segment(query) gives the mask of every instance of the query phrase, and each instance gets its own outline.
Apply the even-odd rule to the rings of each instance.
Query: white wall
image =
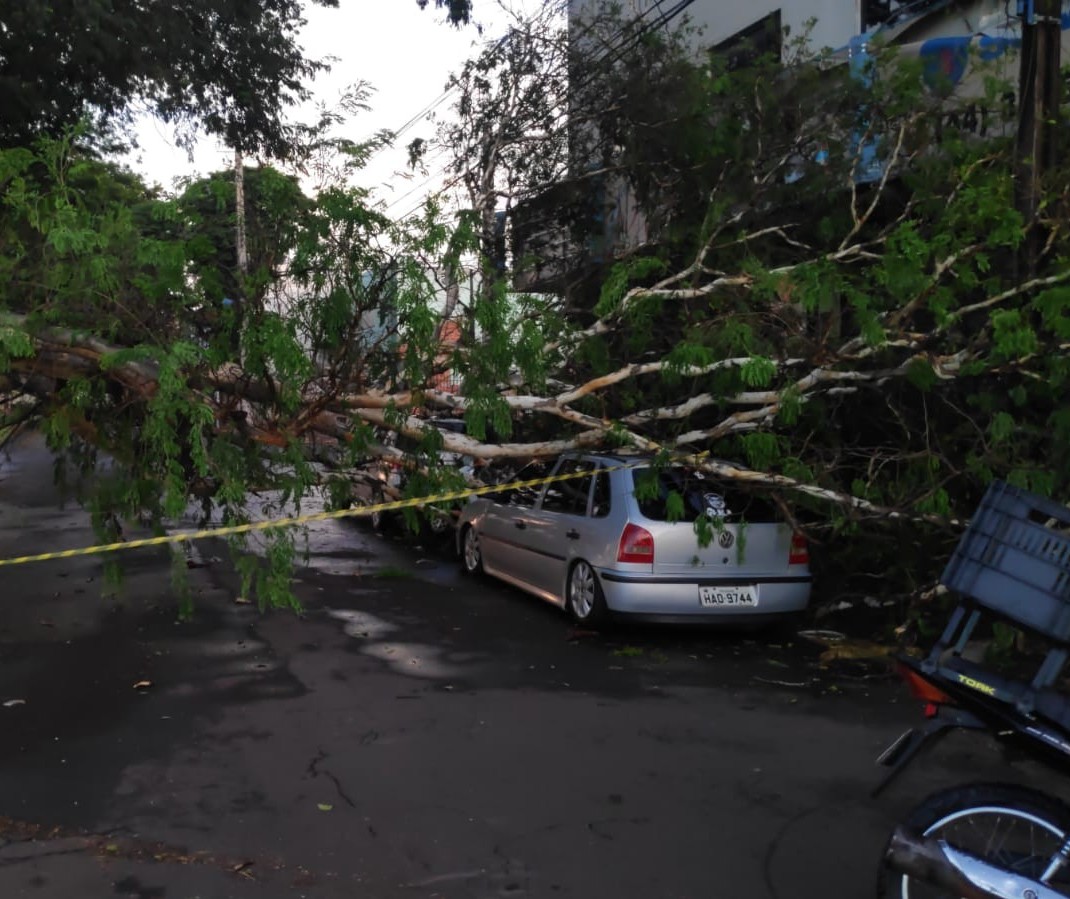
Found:
[[[704,29],[700,41],[703,46],[710,46],[721,42],[779,9],[782,25],[789,26],[792,37],[801,34],[810,18],[817,20],[810,34],[810,41],[815,51],[825,47],[840,48],[860,30],[860,0],[750,0],[746,3],[735,0],[693,0],[680,15],[672,20],[675,25],[685,16],[694,24]],[[679,0],[622,0],[623,14],[654,20],[659,10],[667,12],[678,6]],[[571,15],[582,16],[584,10],[597,5],[597,0],[570,0]]]
[[[703,39],[707,46],[721,42],[779,9],[782,24],[790,29],[790,38],[802,35],[809,19],[816,19],[808,41],[815,51],[826,47],[834,49],[845,45],[850,37],[858,33],[860,29],[859,0],[752,0],[748,2],[729,2],[725,0],[696,0],[685,11],[693,23],[704,27]]]

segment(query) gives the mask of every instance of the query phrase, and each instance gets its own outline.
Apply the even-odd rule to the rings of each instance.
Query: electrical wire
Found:
[[[615,64],[630,50],[637,46],[644,37],[655,29],[666,25],[682,13],[695,0],[680,0],[672,7],[666,10],[662,7],[663,0],[657,0],[636,17],[620,27],[607,41],[608,45],[599,57],[593,60],[592,71],[586,79],[570,90],[579,91],[588,86],[597,76],[597,70],[610,56],[609,65]],[[447,167],[443,167],[434,175],[387,206],[388,210],[430,182],[445,174]],[[459,182],[463,176],[459,175],[452,179],[438,191],[430,194],[428,198],[438,198]],[[594,30],[595,24],[591,23],[579,34],[580,39]],[[407,218],[422,207],[422,201],[404,214],[402,218]],[[658,11],[656,17],[642,25],[643,21],[654,10]],[[641,25],[636,32],[630,32],[630,27]],[[505,35],[499,42],[503,42],[509,35]],[[621,41],[614,46],[616,39]]]

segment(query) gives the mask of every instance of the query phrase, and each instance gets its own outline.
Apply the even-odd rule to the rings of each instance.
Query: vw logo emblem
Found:
[[[725,531],[721,531],[718,537],[718,542],[721,547],[726,549],[732,546],[734,541],[734,537],[732,533],[726,530]]]

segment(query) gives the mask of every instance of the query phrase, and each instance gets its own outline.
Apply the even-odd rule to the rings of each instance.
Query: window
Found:
[[[525,508],[532,508],[537,501],[543,485],[537,485],[520,487],[509,489],[499,492],[488,494],[488,498],[492,499],[495,503]],[[548,464],[542,460],[536,460],[523,467],[510,481],[517,482],[542,479],[548,474]]]
[[[729,72],[754,64],[762,57],[771,55],[779,60],[782,52],[782,38],[783,34],[780,11],[776,10],[711,48],[711,55],[721,58]]]
[[[774,504],[763,496],[743,491],[733,485],[706,476],[703,472],[680,466],[674,466],[655,471],[651,469],[638,469],[633,472],[633,482],[638,490],[637,499],[642,516],[654,521],[666,521],[671,520],[669,496],[675,493],[683,503],[682,520],[691,522],[703,514],[732,524],[741,521],[758,522],[777,521],[780,517]],[[651,495],[651,488],[656,486],[656,495]],[[649,481],[656,477],[654,484]]]
[[[931,10],[941,8],[947,5],[943,0],[861,0],[861,31],[867,31],[878,25],[893,25],[905,18],[913,17]]]
[[[892,0],[862,0],[861,14],[862,22],[862,30],[866,31],[875,26],[882,24],[891,17]]]
[[[587,515],[588,501],[592,481],[593,463],[578,459],[565,459],[555,474],[564,475],[585,472],[589,474],[585,477],[575,477],[548,484],[542,503],[543,510],[559,513],[583,516]]]

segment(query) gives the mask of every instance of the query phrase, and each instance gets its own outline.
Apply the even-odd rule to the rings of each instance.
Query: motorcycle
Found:
[[[927,723],[900,736],[877,760],[891,770],[872,792],[876,797],[925,749],[956,729],[993,735],[1003,746],[1045,764],[1056,776],[1070,774],[1070,698],[1057,688],[1070,654],[1070,509],[997,481],[989,489],[943,574],[942,582],[962,598],[937,643],[924,659],[902,657],[899,672],[915,697],[922,702]],[[914,899],[921,897],[963,897],[967,899],[1053,899],[1070,896],[1070,806],[1045,792],[1012,783],[969,783],[940,791],[917,806],[890,836],[879,872],[878,897]],[[966,647],[981,621],[993,617],[1044,639],[1049,647],[1029,681],[1005,676],[967,658]]]
[[[931,896],[1008,899],[1049,899],[1070,896],[1070,807],[1049,795],[1017,784],[972,783],[940,791],[919,804],[890,837],[878,883],[878,896],[901,899]],[[924,750],[957,728],[992,734],[1008,748],[1049,764],[1054,772],[1070,772],[1070,737],[1065,730],[998,698],[990,675],[958,673],[954,680],[942,673],[924,670],[924,663],[903,659],[900,672],[913,694],[924,703],[926,726],[906,732],[881,755],[877,762],[892,769],[873,792],[877,796]]]

